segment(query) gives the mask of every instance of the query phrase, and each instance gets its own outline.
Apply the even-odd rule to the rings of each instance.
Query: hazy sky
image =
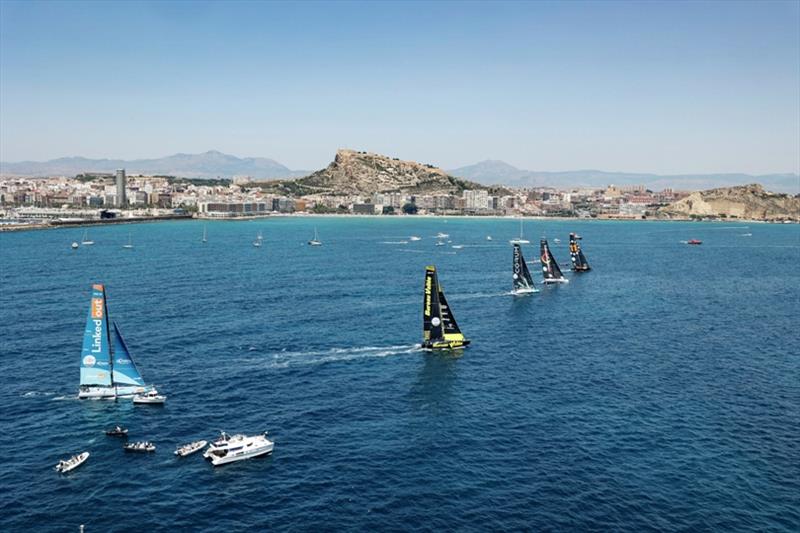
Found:
[[[680,2],[346,3],[342,2],[258,3],[19,2],[0,0],[0,160],[11,161],[78,155],[96,158],[139,158],[215,149],[241,156],[269,156],[297,170],[325,167],[338,147],[362,149],[451,168],[491,158],[534,170],[594,169],[667,173],[734,172],[800,172],[800,2]]]

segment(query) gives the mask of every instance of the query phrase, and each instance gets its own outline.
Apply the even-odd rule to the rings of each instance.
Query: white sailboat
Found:
[[[322,242],[319,240],[316,226],[315,225],[314,232],[314,238],[308,241],[308,245],[313,246],[321,246]]]
[[[94,244],[94,241],[88,239],[88,230],[85,230],[84,233],[81,244],[88,246]]]
[[[132,240],[132,236],[130,232],[129,231],[129,236],[128,243],[124,245],[123,246],[124,249],[133,249]]]
[[[261,247],[263,238],[260,231],[259,232],[257,235],[256,240],[252,243],[254,247]]]
[[[201,241],[202,243],[206,243],[207,241],[207,228],[205,224],[203,227],[203,236]]]
[[[523,219],[524,218],[520,217],[520,233],[518,238],[511,239],[509,242],[513,245],[514,244],[530,244],[529,240],[523,238]]]

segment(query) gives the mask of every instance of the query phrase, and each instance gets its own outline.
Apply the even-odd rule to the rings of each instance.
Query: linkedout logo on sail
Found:
[[[92,353],[98,353],[102,351],[102,320],[93,320],[95,325],[95,329],[92,338]]]
[[[93,319],[103,319],[103,298],[92,298],[91,307],[91,315]]]

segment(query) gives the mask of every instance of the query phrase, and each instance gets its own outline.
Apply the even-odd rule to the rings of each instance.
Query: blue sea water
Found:
[[[567,234],[577,230],[594,271],[527,297],[511,297],[511,248],[506,242],[519,231],[515,219],[378,218],[294,218],[208,223],[208,243],[201,244],[203,222],[176,222],[90,228],[94,246],[69,249],[84,233],[80,228],[0,234],[0,419],[4,441],[0,475],[0,527],[5,531],[97,531],[342,530],[753,530],[800,531],[800,225],[571,221],[528,221],[524,229],[534,243],[523,248],[528,261],[538,257],[538,236],[546,234],[561,265],[568,265]],[[106,283],[110,307],[144,376],[170,397],[163,408],[77,400],[78,364],[91,283]],[[434,264],[460,326],[474,344],[458,357],[420,352],[423,273],[426,264]],[[268,430],[276,443],[274,455],[214,469],[198,455],[176,460],[174,447],[220,431],[252,433]],[[155,441],[159,450],[150,456],[123,454],[120,441],[102,432],[117,422],[129,427],[132,439]],[[57,460],[85,449],[92,453],[88,463],[66,476],[52,471]],[[442,230],[465,248],[435,247],[433,235]],[[324,247],[305,246],[317,225]],[[260,229],[265,237],[261,249],[251,245]],[[685,246],[690,237],[704,240],[703,246]],[[130,231],[135,249],[123,250]],[[399,244],[415,233],[423,240]]]

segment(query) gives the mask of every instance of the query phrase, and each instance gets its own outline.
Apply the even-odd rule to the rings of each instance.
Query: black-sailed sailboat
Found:
[[[522,253],[520,244],[513,244],[513,272],[512,270],[513,287],[512,294],[517,295],[521,295],[534,293],[539,291],[535,287],[529,270]]]
[[[568,283],[568,281],[563,275],[558,264],[552,254],[548,244],[547,239],[541,239],[540,244],[541,261],[543,274],[543,283],[547,284],[556,283]]]
[[[423,300],[423,337],[422,348],[430,350],[444,350],[461,348],[470,344],[469,340],[465,338],[457,324],[440,285],[439,284],[435,266],[426,266]]]
[[[569,247],[572,265],[572,270],[575,272],[587,272],[591,270],[590,266],[584,255],[578,242],[578,236],[574,233],[569,233]]]

